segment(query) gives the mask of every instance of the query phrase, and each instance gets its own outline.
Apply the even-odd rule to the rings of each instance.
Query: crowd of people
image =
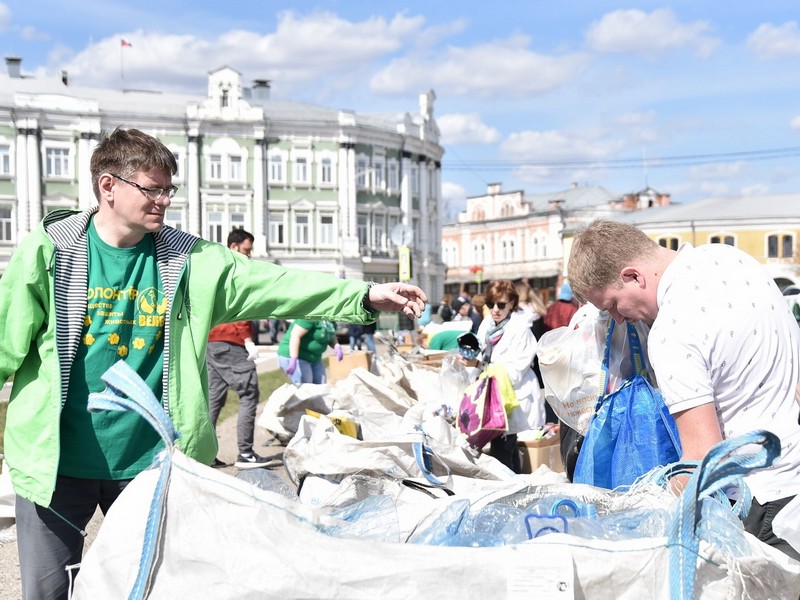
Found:
[[[148,424],[135,413],[87,412],[87,395],[103,390],[102,374],[118,360],[124,360],[144,379],[168,411],[180,435],[177,444],[186,455],[206,464],[219,465],[214,427],[230,387],[239,395],[237,467],[268,466],[253,449],[253,429],[259,393],[254,361],[258,355],[251,324],[255,319],[290,323],[278,346],[279,366],[294,384],[325,382],[324,353],[342,361],[344,352],[336,337],[335,322],[349,323],[349,349],[375,351],[375,325],[379,311],[399,311],[420,324],[453,325],[425,338],[428,348],[454,349],[465,332],[473,333],[479,344],[479,368],[502,364],[517,396],[507,432],[491,441],[489,453],[516,473],[521,471],[516,434],[554,421],[544,402],[536,361],[537,341],[546,331],[568,325],[580,301],[594,304],[620,322],[635,320],[650,323],[649,358],[664,398],[677,423],[685,460],[700,459],[720,440],[762,427],[781,436],[783,452],[773,465],[746,477],[755,498],[744,526],[759,538],[798,559],[797,550],[773,533],[771,519],[793,501],[800,487],[800,329],[762,266],[739,250],[720,244],[671,250],[658,245],[633,226],[599,220],[576,236],[569,261],[569,283],[563,282],[549,307],[527,282],[491,281],[482,294],[444,295],[435,307],[419,287],[400,282],[379,284],[344,280],[249,260],[255,237],[244,230],[232,230],[225,247],[163,225],[164,215],[177,188],[171,183],[177,169],[174,154],[158,140],[137,130],[119,128],[102,136],[89,161],[96,207],[83,211],[53,211],[19,246],[0,282],[0,312],[18,317],[4,320],[0,378],[14,377],[5,433],[5,452],[15,491],[20,570],[25,598],[67,598],[68,586],[65,565],[79,563],[84,542],[80,533],[98,507],[105,513],[134,477],[149,466],[162,444]],[[270,331],[273,344],[278,338],[277,328]]]

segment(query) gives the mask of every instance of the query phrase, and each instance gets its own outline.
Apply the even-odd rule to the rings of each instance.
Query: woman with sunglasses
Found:
[[[490,282],[485,292],[486,303],[489,313],[481,324],[477,334],[482,346],[482,363],[503,364],[517,395],[519,406],[508,414],[509,429],[507,433],[491,441],[491,455],[517,473],[521,471],[520,454],[517,447],[517,433],[542,426],[545,422],[544,403],[536,376],[531,367],[537,348],[537,342],[531,330],[532,314],[520,308],[518,294],[513,283],[507,279]]]

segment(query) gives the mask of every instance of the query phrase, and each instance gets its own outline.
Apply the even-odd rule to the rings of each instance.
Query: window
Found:
[[[320,183],[324,185],[329,185],[333,183],[332,172],[333,174],[332,161],[330,158],[322,158],[320,165]]]
[[[285,217],[284,213],[270,212],[269,217],[269,240],[271,244],[281,245],[285,244]]]
[[[310,243],[309,228],[309,218],[308,214],[297,214],[295,217],[295,243],[299,245],[307,245]]]
[[[270,158],[270,181],[278,182],[282,182],[284,180],[283,169],[283,159],[281,155],[274,154]]]
[[[246,214],[242,212],[231,212],[230,217],[230,230],[237,229],[245,229],[246,219]]]
[[[396,162],[390,162],[388,165],[388,186],[389,190],[398,190],[399,188],[398,166]]]
[[[242,156],[230,156],[230,167],[229,171],[230,175],[230,181],[243,181]]]
[[[374,166],[374,187],[379,190],[384,189],[384,166],[382,162],[376,162]]]
[[[332,215],[320,215],[319,244],[322,245],[332,246],[334,243],[334,219]]]
[[[224,108],[229,106],[229,91],[225,89],[226,90],[222,90],[220,101],[221,107]]]
[[[679,239],[675,237],[665,237],[660,239],[659,237],[658,242],[660,246],[673,250],[678,250],[679,244]]]
[[[357,229],[359,244],[360,246],[365,248],[368,247],[368,215],[364,214],[359,214],[357,218]]]
[[[0,206],[0,242],[13,242],[12,235],[12,208],[9,206]]]
[[[174,157],[177,166],[177,170],[174,179],[181,181],[185,178],[183,176],[184,168],[182,162],[182,153],[174,151],[172,153]]]
[[[513,240],[504,240],[502,243],[502,257],[505,262],[513,262],[515,259],[515,244]]]
[[[358,159],[356,163],[356,184],[358,188],[367,188],[368,162],[364,159]]]
[[[10,145],[6,144],[0,144],[0,175],[11,175],[11,149]]]
[[[221,155],[215,154],[209,156],[209,173],[208,178],[211,180],[222,180],[222,159]]]
[[[774,234],[768,236],[768,258],[791,258],[794,254],[794,238],[792,235],[782,234]]]
[[[720,243],[725,244],[731,246],[735,245],[733,236],[710,236],[710,243]]]
[[[385,219],[385,215],[373,215],[373,234],[374,246],[379,250],[384,250],[387,246],[386,240]]]
[[[486,260],[485,251],[485,246],[481,241],[473,245],[473,255],[475,264],[485,264]]]
[[[295,184],[308,184],[308,159],[304,157],[300,157],[295,160],[294,181]]]
[[[46,161],[45,172],[48,177],[69,177],[71,172],[70,167],[70,152],[69,148],[55,148],[51,147],[46,149]]]
[[[165,210],[164,223],[167,225],[172,227],[177,230],[184,230],[183,218],[184,210],[181,208],[172,207]]]
[[[223,219],[224,215],[220,212],[213,212],[209,211],[208,215],[207,238],[211,241],[219,243],[223,243]]]
[[[411,167],[411,172],[410,177],[411,179],[410,184],[411,194],[419,194],[419,168],[417,163],[413,163]]]

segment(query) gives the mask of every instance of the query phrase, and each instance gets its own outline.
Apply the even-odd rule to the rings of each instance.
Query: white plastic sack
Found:
[[[696,535],[699,517],[697,498],[727,484],[730,477],[767,464],[759,453],[729,459],[730,443],[716,455],[717,462],[701,464],[689,480],[686,493],[676,500],[669,536],[614,540],[587,539],[556,532],[517,545],[481,548],[415,545],[336,537],[323,534],[317,528],[331,518],[330,509],[308,507],[200,464],[181,454],[174,445],[176,434],[164,412],[142,381],[135,391],[127,388],[136,376],[125,363],[119,363],[103,376],[111,388],[107,393],[90,395],[91,408],[128,409],[138,401],[141,413],[157,429],[167,445],[156,467],[137,476],[112,506],[76,580],[74,599],[115,598],[344,598],[353,599],[462,598],[466,599],[587,598],[709,600],[739,598],[796,599],[800,591],[800,565],[749,536],[750,553],[737,559],[702,541]],[[743,442],[762,444],[772,460],[780,451],[780,440],[767,432],[757,432],[762,438]],[[593,494],[613,501],[614,493],[597,490]],[[494,495],[509,492],[498,488]],[[655,498],[664,499],[663,489]]]
[[[414,429],[398,430],[387,437],[370,438],[366,434],[364,440],[358,440],[341,434],[328,419],[318,419],[306,416],[301,419],[299,431],[284,450],[284,464],[291,479],[298,484],[308,475],[336,476],[363,472],[391,477],[398,479],[424,477],[414,453],[413,445],[424,442],[433,452],[435,459],[431,469],[434,476],[444,480],[451,474],[484,479],[510,479],[514,474],[491,456],[473,453],[462,441],[456,431],[439,417],[426,422],[423,427],[430,435]]]
[[[573,316],[568,326],[555,329],[544,333],[538,343],[537,354],[545,390],[545,399],[551,406],[560,419],[573,429],[585,435],[594,412],[597,398],[603,392],[601,388],[603,380],[602,365],[610,316],[590,304],[584,304]],[[609,365],[609,375],[605,391],[613,391],[631,374],[633,369],[630,359],[630,350],[625,327],[616,327],[613,333]],[[642,321],[635,324],[643,348],[646,352],[649,329]],[[654,382],[648,365],[645,351],[645,366],[650,379]]]
[[[398,428],[406,411],[418,402],[403,387],[384,376],[378,376],[362,368],[356,368],[345,378],[333,384],[303,384],[299,386],[286,383],[273,392],[257,420],[257,424],[266,429],[285,443],[297,432],[301,417],[305,416],[306,408],[324,415],[334,410],[346,411],[355,417],[361,427],[364,436],[378,437]]]
[[[96,539],[85,557],[77,579],[73,600],[104,598],[143,598],[286,599],[301,598],[406,600],[412,598],[508,599],[539,598],[673,599],[668,568],[670,549],[665,538],[647,538],[613,542],[583,539],[563,534],[548,535],[520,545],[491,548],[448,547],[400,544],[330,537],[314,529],[321,510],[303,506],[199,464],[174,451],[161,525],[154,540],[158,558],[140,594],[132,594],[138,573],[150,505],[158,484],[159,470],[142,472],[113,504]],[[703,544],[696,562],[694,597],[704,600],[739,598],[796,599],[800,591],[800,566],[784,563],[756,542],[751,556],[731,564],[715,549]]]

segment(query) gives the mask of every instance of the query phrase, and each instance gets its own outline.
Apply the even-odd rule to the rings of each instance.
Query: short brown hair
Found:
[[[512,305],[512,310],[516,309],[519,305],[519,296],[513,283],[509,280],[494,280],[486,287],[485,297],[486,303],[495,303],[497,298],[501,296],[506,296]]]
[[[93,190],[97,199],[100,199],[98,181],[103,172],[127,178],[139,170],[148,171],[166,171],[173,175],[177,173],[177,163],[173,154],[164,144],[157,139],[137,129],[125,129],[118,127],[111,132],[104,133],[92,154],[90,165]]]
[[[568,276],[574,294],[580,301],[585,301],[588,293],[605,289],[611,285],[621,285],[620,272],[634,260],[654,258],[657,254],[659,248],[658,244],[639,229],[628,224],[607,220],[596,220],[576,236],[571,249],[568,264]]]

